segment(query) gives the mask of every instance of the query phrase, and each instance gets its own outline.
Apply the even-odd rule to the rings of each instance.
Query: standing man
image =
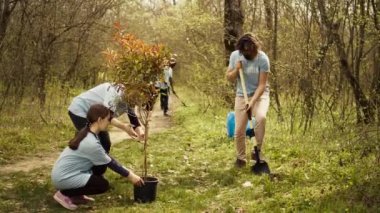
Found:
[[[227,79],[231,82],[236,82],[237,87],[235,101],[235,128],[236,158],[235,165],[240,168],[245,166],[247,161],[246,158],[245,131],[248,118],[247,113],[251,114],[253,112],[257,124],[255,130],[255,137],[261,160],[262,158],[262,151],[266,127],[266,117],[269,107],[269,79],[270,65],[268,56],[261,50],[261,43],[257,36],[248,32],[238,40],[236,47],[237,50],[231,53],[228,69],[226,73]],[[249,104],[246,105],[243,95],[243,90],[239,73],[242,68],[249,100]]]

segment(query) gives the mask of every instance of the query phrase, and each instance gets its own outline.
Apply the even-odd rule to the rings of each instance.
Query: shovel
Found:
[[[252,172],[255,174],[260,175],[264,173],[266,174],[270,174],[270,171],[268,163],[260,159],[260,155],[259,154],[260,150],[258,148],[256,144],[254,147],[254,151],[253,155],[254,155],[256,159],[256,163],[252,166]],[[239,69],[239,73],[242,87],[243,91],[244,99],[247,106],[248,104],[248,97],[246,89],[244,77],[242,69]],[[254,128],[250,110],[248,110],[248,118],[250,125],[251,130],[252,128],[252,133]],[[253,141],[253,137],[249,137],[252,138]]]
[[[173,93],[182,104],[185,108],[186,107],[188,106],[181,100],[177,94],[173,92]]]

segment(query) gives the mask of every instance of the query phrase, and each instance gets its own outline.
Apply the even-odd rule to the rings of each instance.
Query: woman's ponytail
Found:
[[[88,122],[84,128],[83,128],[78,132],[74,138],[69,141],[69,147],[73,150],[77,150],[81,141],[87,136],[87,134],[90,130],[90,123]]]

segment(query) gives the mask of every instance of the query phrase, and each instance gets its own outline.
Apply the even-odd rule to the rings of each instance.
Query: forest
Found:
[[[0,146],[0,212],[58,212],[64,210],[53,200],[54,188],[50,177],[52,165],[74,135],[75,130],[68,115],[68,108],[74,97],[98,84],[115,81],[115,72],[109,62],[111,50],[117,48],[115,33],[132,35],[147,45],[158,45],[176,58],[176,65],[173,69],[173,86],[177,92],[169,97],[169,118],[153,112],[149,137],[149,172],[160,179],[156,201],[148,204],[133,203],[133,188],[110,170],[106,174],[112,187],[107,193],[97,196],[94,204],[79,207],[78,211],[111,212],[378,212],[380,204],[380,0],[127,0],[0,0]],[[270,89],[270,101],[265,133],[265,155],[271,168],[272,175],[255,176],[248,168],[241,170],[234,168],[235,152],[234,139],[226,136],[226,114],[234,109],[236,85],[225,80],[231,53],[235,50],[238,39],[246,33],[252,33],[260,38],[262,49],[270,60],[270,71],[268,78]],[[143,145],[136,143],[125,135],[112,146],[112,155],[137,174],[143,174]],[[110,130],[111,140],[115,140],[114,130]],[[247,139],[246,146],[251,149],[252,143]],[[159,108],[159,97],[155,107]]]

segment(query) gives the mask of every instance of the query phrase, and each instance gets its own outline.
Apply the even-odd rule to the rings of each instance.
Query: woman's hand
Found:
[[[125,132],[134,139],[137,139],[138,137],[138,135],[135,131],[130,124],[125,124],[123,129],[124,129]]]
[[[143,179],[135,174],[131,171],[129,171],[129,176],[128,174],[127,178],[133,185],[140,186],[144,185],[144,183]]]
[[[145,139],[145,132],[141,126],[140,126],[136,128],[135,129],[135,133],[136,131],[138,138],[137,136],[137,140],[142,141],[146,140]]]

